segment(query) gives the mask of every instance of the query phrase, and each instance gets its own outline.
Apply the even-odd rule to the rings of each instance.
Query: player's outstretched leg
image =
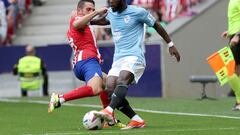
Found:
[[[86,97],[90,97],[94,96],[94,93],[92,87],[88,86],[82,86],[80,87],[75,89],[71,91],[64,94],[65,95],[60,95],[53,93],[50,100],[48,111],[49,113],[53,112],[54,109],[60,107],[63,103],[68,101],[82,98]]]
[[[58,94],[52,93],[49,104],[48,109],[48,113],[50,113],[54,111],[55,109],[60,107],[61,106],[60,99]]]

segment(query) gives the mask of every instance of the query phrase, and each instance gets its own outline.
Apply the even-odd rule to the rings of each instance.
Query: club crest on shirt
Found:
[[[127,14],[124,18],[124,22],[127,23],[129,22],[130,18],[129,14],[128,16]]]

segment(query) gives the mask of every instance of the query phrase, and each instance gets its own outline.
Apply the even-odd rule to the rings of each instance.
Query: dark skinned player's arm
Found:
[[[92,25],[108,25],[111,23],[106,19],[106,15],[108,14],[105,14],[104,16],[94,19],[89,23]]]
[[[158,33],[166,42],[166,43],[170,43],[171,41],[171,40],[168,34],[162,26],[156,21],[153,27]]]
[[[178,62],[180,61],[180,55],[178,51],[174,45],[174,44],[171,40],[168,34],[162,26],[157,22],[156,21],[153,27],[158,33],[165,41],[168,45],[170,55],[173,56],[175,56]]]

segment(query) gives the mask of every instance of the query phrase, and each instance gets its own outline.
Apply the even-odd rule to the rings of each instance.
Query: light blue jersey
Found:
[[[121,58],[128,56],[136,56],[145,63],[144,50],[143,49],[144,41],[143,43],[144,37],[144,23],[151,27],[153,26],[156,20],[148,11],[143,8],[134,6],[128,5],[127,9],[120,13],[116,12],[112,12],[112,10],[110,7],[108,14],[106,18],[110,21],[113,38],[115,46],[114,58],[113,62]]]

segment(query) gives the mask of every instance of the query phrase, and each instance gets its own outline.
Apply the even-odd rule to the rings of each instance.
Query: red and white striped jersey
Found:
[[[97,47],[96,42],[95,34],[91,26],[89,25],[86,26],[84,30],[78,30],[74,29],[72,25],[75,20],[83,18],[80,16],[73,16],[70,21],[70,25],[67,34],[69,44],[72,48],[74,56],[73,54],[73,58],[72,61],[73,67],[79,61],[84,60],[90,58],[97,58],[101,64],[102,61],[102,58]]]

